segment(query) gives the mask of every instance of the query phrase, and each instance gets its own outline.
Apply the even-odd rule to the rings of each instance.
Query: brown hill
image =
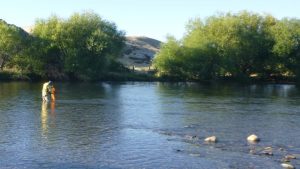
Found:
[[[127,67],[132,68],[134,67],[138,69],[137,70],[145,67],[148,68],[151,66],[151,63],[155,55],[159,50],[160,48],[160,44],[163,42],[150,38],[146,37],[130,36],[131,37],[126,37],[126,45],[123,51],[122,57],[118,60],[122,63]]]

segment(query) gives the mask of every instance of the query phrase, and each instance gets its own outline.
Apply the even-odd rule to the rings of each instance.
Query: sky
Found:
[[[300,18],[300,0],[3,0],[0,4],[0,18],[11,24],[14,24],[26,29],[33,25],[37,19],[46,19],[54,14],[63,18],[67,18],[71,15],[76,12],[92,11],[96,13],[106,20],[113,22],[117,25],[118,29],[126,32],[126,36],[144,36],[163,41],[166,40],[167,35],[175,36],[178,39],[182,38],[185,32],[185,26],[189,20],[197,17],[204,19],[218,13],[225,13],[230,12],[235,13],[244,10],[261,14],[270,14],[279,19],[284,17],[295,18]]]

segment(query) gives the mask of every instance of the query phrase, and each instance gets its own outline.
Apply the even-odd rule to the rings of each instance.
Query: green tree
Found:
[[[73,14],[70,18],[65,20],[54,16],[51,17],[47,20],[41,20],[37,21],[33,31],[34,35],[45,41],[47,47],[45,51],[49,58],[51,57],[52,62],[62,63],[62,65],[57,64],[58,67],[63,67],[63,72],[77,78],[89,80],[98,78],[106,72],[108,68],[108,66],[114,58],[118,57],[124,44],[124,33],[118,30],[115,24],[104,20],[96,14],[92,12],[87,12],[82,14],[77,13]],[[47,63],[51,63],[48,59]]]
[[[253,73],[259,76],[269,76],[275,68],[276,59],[272,50],[274,43],[274,38],[271,32],[272,28],[276,23],[276,19],[269,15],[263,16],[244,11],[237,14],[222,14],[210,17],[203,22],[198,18],[190,21],[186,27],[186,33],[182,40],[178,43],[174,40],[168,40],[166,45],[162,46],[161,50],[156,57],[156,65],[159,73],[165,73],[169,75],[175,70],[187,79],[206,80],[216,79],[223,76],[230,76],[238,79],[245,80],[249,78]]]
[[[34,28],[32,32],[33,36],[35,37],[35,41],[33,45],[32,44],[33,50],[34,50],[36,55],[40,57],[42,60],[44,71],[44,75],[47,77],[55,78],[56,79],[60,79],[64,77],[62,74],[64,73],[64,55],[63,55],[65,48],[63,45],[62,40],[62,35],[64,20],[54,15],[45,20],[41,19],[40,19],[36,21]]]
[[[298,19],[289,19],[285,18],[277,23],[275,27],[273,27],[272,32],[275,39],[275,44],[273,47],[273,51],[276,55],[278,58],[278,67],[282,72],[280,73],[287,73],[285,74],[295,75],[298,81],[300,82],[300,20]]]
[[[15,68],[19,71],[24,74],[34,74],[42,77],[45,76],[44,64],[43,55],[39,55],[39,52],[37,52],[43,49],[41,47],[37,48],[37,46],[38,44],[36,39],[32,37],[29,37],[26,41],[26,48],[23,49],[22,52],[17,53],[14,57],[12,57],[9,64],[10,66]]]
[[[229,14],[209,18],[206,23],[206,36],[210,37],[217,47],[217,53],[222,60],[223,69],[225,73],[230,74],[235,77],[243,79],[248,77],[252,74],[257,73],[261,74],[267,70],[266,64],[271,57],[272,57],[272,53],[271,49],[273,45],[274,41],[270,38],[269,31],[270,27],[274,24],[271,16],[267,16],[263,17],[257,14],[253,14],[245,11],[235,15]]]
[[[163,44],[162,45],[160,50],[155,57],[155,59],[153,63],[155,68],[159,71],[157,72],[159,76],[167,76],[178,79],[180,78],[184,78],[184,75],[183,75],[185,71],[183,65],[184,61],[184,57],[183,50],[182,50],[180,42],[176,40],[177,39],[172,36],[168,36],[167,38],[167,42]]]
[[[112,23],[103,20],[97,15],[93,13],[85,13],[83,14],[75,14],[70,17],[66,22],[64,26],[65,31],[62,32],[63,42],[62,42],[65,47],[65,68],[67,72],[94,77],[102,73],[106,70],[110,58],[119,56],[122,46],[123,40],[123,33],[116,30],[116,26]]]
[[[183,45],[185,50],[186,58],[185,56],[186,61],[185,66],[186,64],[186,69],[189,79],[193,79],[206,80],[216,79],[220,71],[220,58],[218,54],[217,55],[218,45],[213,37],[208,34],[208,30],[200,19],[190,20],[187,26],[187,33],[183,40]]]
[[[5,22],[6,21],[0,20],[0,70],[3,70],[4,67],[9,64],[9,63],[14,56],[18,55],[22,55],[24,50],[27,46],[26,43],[28,39],[29,35],[24,31],[20,28],[13,25],[10,25]]]

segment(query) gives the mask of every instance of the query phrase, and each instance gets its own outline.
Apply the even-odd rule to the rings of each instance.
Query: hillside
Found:
[[[126,45],[123,51],[122,57],[118,60],[122,63],[127,67],[132,68],[133,68],[134,65],[135,70],[148,69],[151,64],[152,60],[157,52],[159,51],[161,42],[157,40],[150,38],[146,37],[130,36],[126,38]]]

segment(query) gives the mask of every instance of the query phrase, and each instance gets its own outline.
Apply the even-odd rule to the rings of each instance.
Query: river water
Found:
[[[0,168],[85,168],[89,169],[104,168],[116,169],[121,168],[175,168],[224,169],[239,168],[243,169],[264,168],[281,168],[282,158],[286,155],[293,155],[297,157],[289,162],[296,167],[300,168],[300,89],[293,85],[201,85],[194,83],[143,83],[139,82],[117,83],[55,83],[57,101],[43,105],[41,98],[41,90],[42,84],[14,82],[6,83],[0,82]],[[246,141],[247,136],[254,133],[260,137],[261,141],[256,144],[251,144]],[[213,135],[217,136],[218,143],[205,143],[203,139]],[[267,149],[272,149],[272,154],[265,153]]]

